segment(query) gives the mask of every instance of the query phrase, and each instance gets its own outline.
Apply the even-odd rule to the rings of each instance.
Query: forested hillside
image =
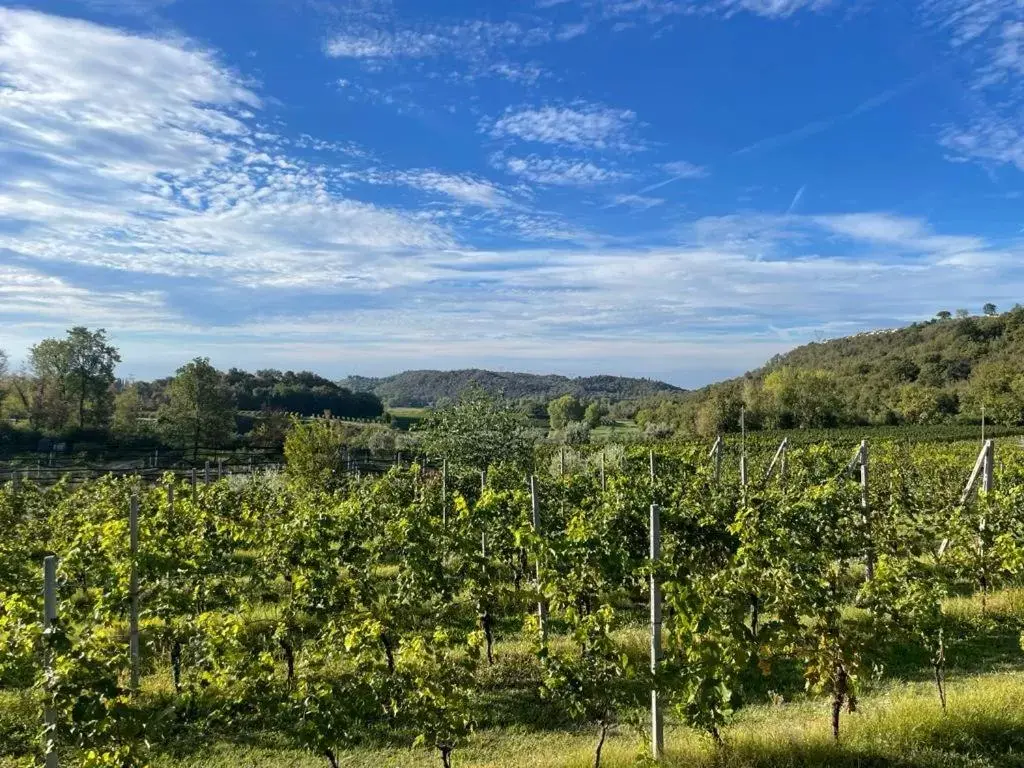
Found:
[[[391,406],[426,406],[454,398],[471,385],[478,385],[491,394],[511,399],[535,398],[546,401],[567,394],[586,400],[605,399],[612,401],[645,397],[659,393],[674,392],[680,394],[683,390],[666,383],[649,379],[611,376],[597,376],[573,378],[556,375],[496,372],[478,369],[452,371],[422,370],[408,371],[384,378],[373,378],[353,376],[341,381],[340,385],[355,392],[371,391]]]
[[[745,409],[747,428],[819,427],[868,424],[924,424],[958,420],[980,420],[983,408],[989,422],[1008,425],[1024,424],[1024,307],[998,315],[990,305],[983,317],[941,312],[935,319],[900,329],[875,331],[804,346],[774,358],[759,370],[681,396],[648,398],[637,413],[637,420],[651,431],[706,434],[738,429],[741,409]]]

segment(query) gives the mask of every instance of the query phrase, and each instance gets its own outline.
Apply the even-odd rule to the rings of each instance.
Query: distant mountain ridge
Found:
[[[660,393],[683,392],[681,388],[658,380],[604,375],[572,378],[564,376],[492,371],[477,369],[454,370],[456,371],[422,370],[408,371],[382,378],[351,376],[339,382],[341,386],[356,392],[372,392],[393,407],[419,407],[433,405],[442,400],[457,398],[462,391],[475,383],[492,394],[512,399],[533,398],[546,400],[569,394],[585,399],[607,399],[613,401],[642,398]]]

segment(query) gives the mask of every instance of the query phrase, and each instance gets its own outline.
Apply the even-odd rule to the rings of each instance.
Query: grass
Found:
[[[950,598],[943,607],[948,620],[948,714],[941,713],[926,654],[914,646],[889,641],[885,654],[867,661],[858,712],[843,715],[841,744],[833,744],[827,700],[804,695],[799,669],[776,669],[771,679],[761,679],[746,692],[754,703],[740,711],[723,732],[726,748],[717,748],[707,736],[674,722],[667,724],[665,766],[683,768],[1024,768],[1024,655],[1019,644],[1024,621],[1024,589],[1016,588],[991,593],[983,606],[979,596]],[[592,765],[596,729],[573,727],[555,705],[538,697],[539,673],[527,640],[510,628],[498,637],[496,665],[480,670],[475,711],[479,728],[453,756],[458,768],[581,768]],[[264,731],[254,724],[249,732],[213,730],[210,723],[169,721],[163,713],[172,697],[167,670],[146,677],[144,684],[157,727],[152,731],[154,768],[270,768],[327,766],[325,758],[291,747],[286,734]],[[338,753],[340,765],[350,768],[438,768],[438,754],[426,748],[410,749],[408,735],[374,732],[362,745]],[[29,695],[0,691],[0,768],[23,766],[38,737],[36,704]],[[604,749],[604,768],[644,765],[646,712],[628,713],[635,725],[621,725],[611,736]],[[646,654],[646,627],[630,626],[617,633],[621,646],[641,664]],[[552,638],[557,647],[565,638]]]
[[[862,698],[859,713],[844,716],[842,744],[832,743],[826,702],[817,699],[746,708],[724,732],[726,747],[718,750],[705,735],[672,723],[666,728],[666,766],[693,768],[1007,768],[1024,766],[1024,672],[999,672],[976,675],[949,683],[949,713],[943,716],[932,688],[927,683],[891,683]],[[481,730],[455,754],[455,764],[463,768],[581,768],[592,764],[596,735],[593,729],[549,732],[510,727]],[[159,768],[273,768],[326,766],[324,759],[305,752],[272,746],[221,742],[195,755],[184,757],[159,756],[153,764]],[[349,768],[435,768],[441,763],[431,750],[365,746],[340,753],[340,764]],[[642,765],[646,741],[633,727],[619,728],[606,743],[603,765],[609,768]]]
[[[608,442],[623,438],[635,438],[641,435],[641,430],[635,422],[628,420],[621,420],[613,422],[615,424],[608,424],[597,427],[591,431],[591,440],[597,442]]]

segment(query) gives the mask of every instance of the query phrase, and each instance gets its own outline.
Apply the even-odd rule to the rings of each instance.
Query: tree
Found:
[[[464,391],[457,402],[434,411],[424,421],[423,449],[428,456],[447,459],[453,465],[478,471],[485,470],[492,464],[509,462],[525,467],[532,460],[532,441],[527,431],[521,414],[517,413],[509,401],[494,398],[478,385]]]
[[[583,421],[592,429],[597,428],[601,423],[602,418],[607,414],[607,408],[597,402],[591,402],[586,408],[583,417]]]
[[[964,319],[969,318],[970,314],[969,310],[961,308],[956,310],[955,314],[958,319]]]
[[[2,406],[7,391],[5,380],[8,370],[8,358],[7,354],[4,350],[0,349],[0,406]]]
[[[915,383],[909,383],[900,387],[897,408],[906,423],[921,424],[933,423],[941,413],[942,405],[942,391],[937,388]]]
[[[114,409],[112,427],[115,433],[125,436],[136,436],[146,431],[141,420],[145,412],[137,385],[131,384],[118,393],[114,400]]]
[[[36,423],[54,429],[64,429],[75,419],[80,429],[88,426],[101,427],[107,424],[113,409],[114,369],[121,359],[118,350],[108,343],[104,328],[95,331],[80,326],[70,329],[64,339],[46,339],[31,348],[29,362],[35,385],[33,408]]]
[[[773,426],[782,427],[796,426],[802,428],[827,427],[838,422],[842,405],[835,376],[830,371],[799,369],[786,366],[775,370],[765,378],[763,389],[770,397]]]
[[[944,310],[937,312],[936,317],[939,320],[948,320],[952,317],[952,313],[947,310]]]
[[[568,445],[583,445],[590,442],[590,437],[591,427],[585,422],[572,422],[567,424],[562,433],[563,442]]]
[[[1024,376],[1012,363],[991,362],[981,364],[974,369],[962,399],[965,411],[976,418],[980,418],[983,407],[988,419],[992,422],[1005,425],[1018,425],[1024,420]]]
[[[561,429],[571,422],[580,421],[584,415],[584,409],[581,403],[575,396],[568,394],[549,402],[548,409],[551,429]]]
[[[205,444],[217,445],[227,441],[233,433],[235,424],[235,410],[230,390],[224,384],[221,374],[212,366],[207,358],[197,358],[178,369],[168,388],[169,402],[158,412],[158,423],[165,436],[173,443],[192,449],[194,459],[198,457],[199,448]]]
[[[289,474],[314,487],[334,488],[342,470],[342,460],[344,441],[341,433],[330,420],[316,419],[306,422],[296,419],[288,433],[284,446],[284,452]]]
[[[997,306],[993,303],[990,302],[983,305],[983,311],[984,315],[989,316],[994,316],[998,313]]]

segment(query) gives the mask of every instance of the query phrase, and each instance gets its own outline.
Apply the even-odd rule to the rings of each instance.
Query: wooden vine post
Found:
[[[994,485],[994,440],[986,440],[984,450],[984,457],[982,479],[982,490],[986,493],[992,492]]]
[[[994,482],[993,478],[994,464],[994,444],[992,440],[985,440],[979,453],[975,464],[959,500],[960,507],[967,504],[975,490],[979,476],[982,480],[982,488],[987,492],[992,490]],[[979,546],[982,556],[984,555],[981,533],[985,530],[986,524],[984,517],[979,520]],[[940,544],[937,555],[940,559],[944,554],[950,540],[946,536]]]
[[[651,702],[651,748],[653,760],[660,761],[664,752],[664,717],[659,694],[657,678],[662,656],[661,632],[662,628],[662,603],[661,586],[658,579],[657,566],[660,560],[661,541],[660,528],[660,509],[656,503],[650,506],[650,621],[651,625],[650,636],[650,668],[652,675]]]
[[[541,592],[541,564],[539,556],[535,564],[536,574],[536,584],[538,591],[538,601],[537,608],[539,632],[542,644],[546,643],[547,637],[547,608]],[[530,486],[532,510],[532,526],[536,535],[540,536],[540,505],[535,476],[530,475]]]
[[[43,613],[44,651],[44,670],[46,679],[49,680],[54,672],[53,667],[54,661],[52,653],[49,649],[49,635],[53,630],[57,621],[57,557],[52,555],[44,558],[43,565],[43,585],[44,607]],[[43,712],[44,718],[43,747],[45,768],[58,768],[57,737],[56,731],[57,723],[56,714],[51,706],[46,705]]]
[[[986,440],[982,450],[982,492],[987,495],[994,489],[994,440]],[[985,533],[987,521],[983,510],[979,523],[979,560],[981,564],[982,582],[982,608],[986,608],[989,583],[987,569],[985,562],[986,551],[985,542]]]
[[[448,466],[447,459],[442,459],[442,466],[441,500],[441,512],[442,526],[447,527],[447,484]]]
[[[740,480],[741,486],[741,495],[744,505],[746,501],[746,491],[748,480],[746,446],[745,441],[746,437],[745,420],[745,408],[741,408],[740,420],[741,432]]]
[[[764,481],[766,484],[771,477],[773,472],[778,466],[778,474],[780,481],[785,479],[786,461],[786,453],[788,445],[788,438],[784,438],[773,457],[765,473]]]
[[[859,448],[858,459],[860,471],[860,483],[861,499],[862,521],[865,528],[866,538],[866,577],[868,581],[874,580],[875,555],[872,531],[872,523],[869,499],[869,452],[867,440],[862,440]]]
[[[720,434],[716,439],[709,454],[709,458],[713,460],[713,476],[716,484],[720,481],[722,461],[722,438]]]
[[[600,454],[600,483],[602,494],[606,489],[605,459],[605,453],[602,447]]]
[[[133,694],[138,693],[140,672],[139,643],[139,587],[138,564],[139,536],[138,520],[139,514],[139,500],[137,495],[133,494],[130,504],[129,517],[130,551],[129,594],[129,640],[130,662],[130,689]]]

